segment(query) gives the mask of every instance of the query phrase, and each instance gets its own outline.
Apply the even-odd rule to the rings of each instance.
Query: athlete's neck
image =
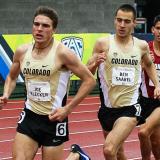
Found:
[[[38,43],[35,42],[34,47],[35,48],[39,50],[42,50],[50,46],[53,42],[53,38],[51,38],[48,42],[44,43],[40,43],[36,42]]]
[[[154,49],[155,49],[160,51],[160,42],[156,41],[153,41]]]
[[[115,34],[115,39],[118,44],[123,45],[127,45],[129,43],[131,43],[129,42],[133,39],[132,35],[123,37],[116,35]]]
[[[132,50],[132,49],[134,45],[133,37],[131,36],[127,37],[123,37],[117,36],[115,34],[115,42],[118,48],[125,53],[127,53]]]

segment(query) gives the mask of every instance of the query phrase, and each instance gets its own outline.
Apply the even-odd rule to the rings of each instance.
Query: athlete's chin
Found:
[[[160,42],[160,38],[159,36],[155,39],[159,42]]]
[[[126,33],[122,32],[124,33],[120,32],[118,34],[119,36],[124,38],[125,36],[126,38]]]
[[[46,41],[43,39],[35,38],[35,41],[38,43],[44,43]]]

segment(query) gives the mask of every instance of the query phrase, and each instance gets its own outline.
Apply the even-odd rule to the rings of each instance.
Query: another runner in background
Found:
[[[140,103],[142,107],[142,116],[146,119],[146,123],[142,124],[140,127],[138,135],[139,136],[142,159],[143,160],[150,160],[151,158],[151,152],[153,153],[155,160],[160,160],[160,100],[158,99],[154,99],[154,91],[155,87],[145,71],[143,71],[142,79],[141,92],[140,99]],[[149,46],[151,55],[153,59],[154,64],[155,64],[159,81],[160,81],[160,15],[159,15],[157,16],[156,16],[153,23],[152,32],[154,36],[154,40],[149,42]]]
[[[153,83],[155,87],[154,92],[154,97],[159,98],[160,94],[160,90],[156,72],[155,67],[149,54],[148,44],[144,41],[132,36],[133,30],[136,24],[136,12],[134,7],[128,4],[124,4],[118,8],[116,12],[114,21],[115,25],[115,34],[110,36],[99,39],[95,45],[93,52],[93,55],[88,63],[88,68],[92,71],[93,75],[98,67],[98,78],[100,91],[100,95],[101,105],[98,113],[98,117],[102,127],[105,139],[103,150],[104,156],[106,160],[114,160],[119,159],[123,160],[127,159],[124,154],[123,144],[126,139],[141,119],[141,107],[138,101],[139,93],[139,89],[141,81],[141,73],[142,71],[141,62],[143,59],[144,67]]]

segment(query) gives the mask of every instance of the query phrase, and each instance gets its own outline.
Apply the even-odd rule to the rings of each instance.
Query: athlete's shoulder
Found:
[[[146,40],[144,40],[134,37],[135,41],[137,46],[141,48],[139,49],[144,49],[148,48],[148,44]]]
[[[58,45],[56,53],[57,62],[58,62],[64,65],[66,64],[70,64],[68,63],[75,61],[76,62],[78,58],[79,61],[78,55],[77,57],[76,52],[71,49],[63,44],[61,41]]]
[[[62,55],[72,53],[74,53],[69,47],[65,46],[62,42],[58,41],[57,52],[57,53]]]
[[[15,51],[15,56],[16,54],[21,55],[25,54],[28,49],[33,46],[32,44],[28,43],[29,44],[25,44],[18,46],[16,50]]]
[[[16,61],[20,61],[24,58],[25,54],[29,48],[30,47],[34,45],[28,44],[24,44],[22,45],[21,45],[18,47],[17,48],[15,51],[14,55],[13,56],[13,61],[15,62]]]
[[[137,46],[140,50],[142,57],[145,55],[148,55],[149,53],[149,46],[147,42],[147,41],[137,38],[136,39],[136,44]]]

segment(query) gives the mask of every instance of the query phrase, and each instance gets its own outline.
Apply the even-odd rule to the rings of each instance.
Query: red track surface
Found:
[[[70,147],[71,144],[76,143],[80,145],[89,154],[92,159],[93,160],[104,160],[102,150],[104,139],[103,137],[101,128],[97,118],[97,113],[99,105],[99,98],[97,97],[87,97],[74,111],[69,117],[70,139],[65,145],[64,154],[64,160],[67,155],[68,155]],[[11,148],[16,128],[16,123],[18,119],[19,114],[21,111],[23,107],[23,101],[12,101],[1,111],[0,112],[0,160],[7,160],[11,159]],[[141,159],[140,157],[139,142],[137,136],[137,128],[135,128],[131,134],[127,139],[125,143],[125,151],[128,158],[128,159],[132,160],[137,159]],[[35,160],[39,160],[42,158],[41,157],[40,150],[36,156]]]

